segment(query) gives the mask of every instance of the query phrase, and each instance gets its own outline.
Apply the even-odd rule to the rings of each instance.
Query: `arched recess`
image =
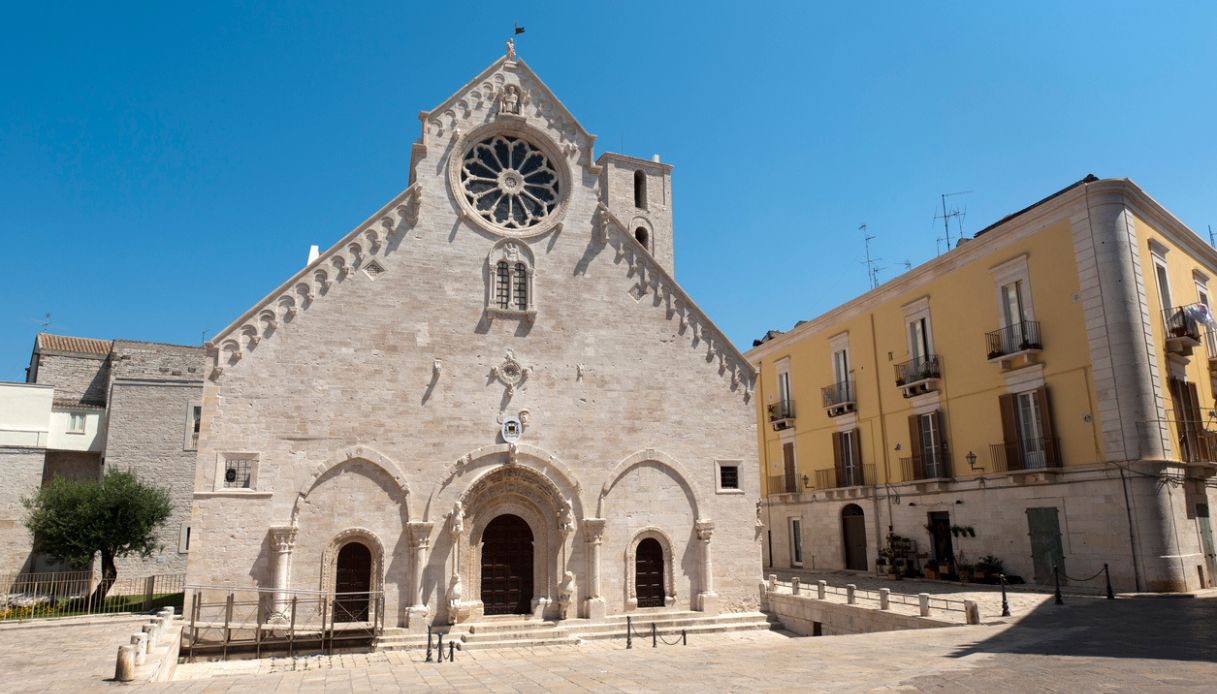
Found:
[[[381,468],[391,477],[406,498],[410,496],[410,490],[403,470],[396,462],[372,448],[364,446],[345,448],[337,458],[318,464],[304,484],[299,488],[297,498],[297,506],[300,498],[306,497],[315,485],[320,477],[336,467],[357,460],[363,460]]]
[[[670,607],[675,604],[676,590],[672,543],[667,534],[657,527],[647,527],[636,533],[629,543],[625,558],[624,574],[626,578],[626,608],[631,610],[637,609],[638,605],[636,574],[638,547],[643,540],[654,539],[660,544],[663,554],[664,588],[664,607]]]
[[[645,449],[628,456],[616,464],[607,477],[601,489],[597,505],[597,518],[605,518],[605,499],[619,479],[636,466],[649,462],[658,464],[668,469],[679,483],[686,488],[692,500],[694,520],[701,518],[700,509],[702,505],[702,495],[681,463],[671,456],[655,449]]]
[[[502,468],[518,467],[528,469],[536,473],[555,489],[561,497],[569,500],[575,518],[582,519],[586,515],[584,511],[583,487],[571,469],[557,457],[542,449],[526,444],[516,444],[514,450],[509,443],[486,445],[471,451],[451,465],[435,492],[430,495],[423,510],[423,521],[432,520],[433,509],[442,515],[450,509],[453,502],[464,499],[479,479]],[[456,490],[455,480],[476,473],[475,479],[463,493]]]
[[[336,580],[336,566],[339,553],[344,546],[356,542],[361,543],[368,547],[372,555],[371,582],[370,590],[374,593],[383,590],[385,553],[384,545],[376,534],[368,529],[360,527],[352,527],[337,533],[328,544],[322,555],[322,566],[320,590],[330,596],[334,593]]]

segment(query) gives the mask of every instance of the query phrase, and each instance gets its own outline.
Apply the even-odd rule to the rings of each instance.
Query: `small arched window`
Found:
[[[649,235],[647,229],[643,227],[638,227],[634,233],[635,238],[645,249],[650,250],[649,241]]]
[[[499,308],[506,309],[511,308],[510,299],[511,279],[510,275],[509,264],[505,261],[498,261],[496,271],[496,284],[495,301]]]
[[[519,310],[527,310],[529,307],[528,267],[523,263],[517,263],[514,268],[515,272],[514,296],[515,308]]]
[[[530,322],[536,311],[533,282],[534,263],[532,253],[524,243],[513,239],[503,239],[494,246],[487,261],[486,308],[491,314],[508,317],[525,317]]]
[[[639,170],[634,172],[634,192],[635,206],[641,209],[645,209],[647,205],[646,175],[643,171]]]

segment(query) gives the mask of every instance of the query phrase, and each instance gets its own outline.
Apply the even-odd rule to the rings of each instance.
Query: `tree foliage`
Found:
[[[99,590],[103,598],[117,576],[115,558],[133,555],[148,557],[160,549],[154,531],[170,517],[172,509],[168,491],[143,482],[132,471],[108,471],[100,480],[76,480],[56,478],[40,489],[34,497],[22,500],[28,512],[24,523],[34,538],[33,551],[48,554],[66,562],[75,569],[86,569],[100,553],[102,566],[102,580]]]

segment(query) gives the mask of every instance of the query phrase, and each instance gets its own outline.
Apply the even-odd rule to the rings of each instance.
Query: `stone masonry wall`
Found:
[[[29,497],[36,493],[41,485],[44,462],[44,453],[43,449],[0,448],[0,468],[3,472],[4,481],[0,488],[0,574],[17,572],[28,569],[31,561],[31,538],[23,523],[25,510],[21,502],[22,498]]]
[[[43,353],[38,356],[38,367],[34,382],[54,386],[56,400],[67,400],[86,404],[105,405],[110,375],[109,361],[105,357],[48,353]]]

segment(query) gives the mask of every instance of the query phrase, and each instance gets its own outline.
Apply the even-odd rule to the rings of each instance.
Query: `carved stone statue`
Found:
[[[460,611],[460,608],[463,597],[463,587],[461,583],[459,574],[453,574],[448,593],[448,615],[449,623],[453,624],[457,623]]]
[[[567,537],[574,531],[575,525],[573,517],[571,505],[567,502],[563,502],[559,522],[559,529],[563,538]]]
[[[516,60],[516,50],[515,45],[514,38],[509,38],[506,42],[506,54],[507,60]]]
[[[462,534],[464,529],[463,522],[463,505],[459,499],[454,504],[453,510],[450,514],[451,520],[451,532],[454,536],[458,536]]]
[[[521,104],[521,94],[519,88],[513,84],[509,84],[504,88],[501,99],[501,112],[518,115],[520,114]]]
[[[570,606],[572,602],[575,589],[575,578],[573,572],[568,570],[564,574],[562,582],[559,588],[559,611],[560,619],[567,619]]]

